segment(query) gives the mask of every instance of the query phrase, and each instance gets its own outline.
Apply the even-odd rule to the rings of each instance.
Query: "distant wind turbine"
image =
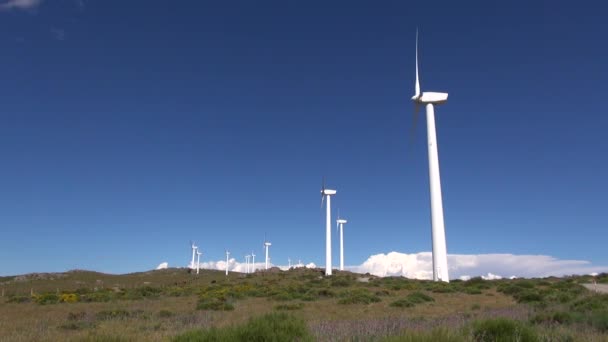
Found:
[[[195,266],[195,254],[198,247],[197,247],[193,241],[191,241],[192,256],[191,265],[190,263],[192,270]]]
[[[252,273],[256,272],[255,271],[255,256],[256,256],[253,252],[253,250],[251,255],[252,257]]]
[[[449,282],[447,259],[447,251],[445,233],[439,165],[434,110],[434,105],[439,105],[445,103],[448,97],[448,93],[430,92],[421,92],[420,87],[418,64],[418,30],[416,33],[416,73],[415,94],[412,98],[415,104],[413,131],[415,126],[420,105],[425,105],[426,109],[428,143],[429,175],[431,206],[432,239],[433,263],[433,280],[440,281]]]
[[[203,253],[198,250],[198,247],[196,252],[197,256],[197,262],[196,266],[197,274],[196,272],[197,276],[199,274],[200,262],[200,257]]]
[[[250,257],[250,255],[246,255],[245,257],[246,265],[246,272],[248,275],[250,268],[249,263],[251,255]]]
[[[228,271],[229,261],[229,257],[230,253],[227,249],[226,252],[226,268],[225,273],[226,271],[226,276],[228,276]]]
[[[326,209],[326,266],[325,275],[329,276],[332,275],[332,265],[331,242],[331,196],[336,194],[337,190],[325,189],[325,180],[323,180],[321,192],[321,207],[323,206],[323,202],[325,198],[327,198]]]
[[[265,269],[268,270],[269,266],[269,248],[271,245],[271,243],[267,241],[266,242],[266,237],[263,245],[265,249]]]
[[[344,233],[343,228],[344,230],[344,224],[346,224],[348,220],[343,219],[342,220],[338,214],[337,227],[338,229],[339,227],[340,237],[340,270],[343,271],[344,269],[344,238],[343,240]]]

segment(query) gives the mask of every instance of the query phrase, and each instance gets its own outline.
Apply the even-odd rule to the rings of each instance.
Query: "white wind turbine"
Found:
[[[439,105],[445,103],[448,97],[448,93],[432,92],[421,92],[420,87],[418,64],[418,30],[416,33],[416,73],[415,94],[412,98],[415,104],[414,119],[414,127],[417,120],[418,110],[420,105],[425,105],[426,109],[428,144],[429,174],[431,209],[432,237],[433,267],[433,277],[435,281],[442,280],[440,281],[449,282],[447,259],[447,252],[442,201],[439,165],[434,110],[434,105]]]
[[[245,256],[246,264],[246,273],[248,274],[250,270],[250,268],[249,263],[251,255],[247,255]]]
[[[327,198],[326,209],[326,266],[325,275],[329,276],[332,275],[332,265],[331,242],[331,196],[336,194],[337,190],[325,189],[325,181],[323,180],[321,192],[321,207],[323,206],[323,202],[325,198]]]
[[[269,266],[269,248],[271,245],[271,243],[267,241],[266,242],[266,237],[263,246],[265,249],[265,269],[268,270]]]
[[[228,275],[229,257],[230,253],[227,249],[226,251],[226,269],[225,271],[227,277]]]
[[[200,257],[203,253],[198,250],[198,247],[196,252],[197,256],[197,263],[196,265],[197,275],[199,274],[200,264]]]
[[[194,269],[195,267],[195,254],[198,247],[195,245],[193,241],[191,241],[192,257],[191,264],[191,268]]]
[[[252,257],[252,271],[250,272],[254,273],[255,271],[255,256],[256,256],[253,252],[253,250],[251,255]]]
[[[340,236],[340,270],[343,271],[344,269],[344,250],[343,235],[344,223],[345,225],[348,221],[344,219],[340,219],[339,213],[338,215],[337,224],[337,228],[339,228]]]
[[[288,256],[288,269],[292,268],[291,267],[291,260]]]

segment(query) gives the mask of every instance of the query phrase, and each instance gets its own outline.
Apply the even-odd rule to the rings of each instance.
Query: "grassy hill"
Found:
[[[62,273],[42,273],[0,278],[0,285],[3,295],[0,299],[0,340],[15,341],[144,341],[197,341],[232,340],[237,341],[294,340],[483,341],[510,340],[533,341],[550,340],[561,341],[608,341],[608,296],[591,293],[579,284],[591,282],[591,277],[580,277],[486,281],[479,278],[447,284],[390,277],[384,278],[338,271],[331,277],[323,277],[323,270],[293,269],[286,271],[273,270],[248,275],[205,270],[199,275],[191,274],[185,269],[169,269],[121,275],[112,275],[79,270]],[[598,276],[599,282],[608,282],[608,274]]]

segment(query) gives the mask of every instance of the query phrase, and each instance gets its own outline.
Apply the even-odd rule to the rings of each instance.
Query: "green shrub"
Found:
[[[129,317],[131,313],[123,309],[116,309],[114,310],[105,310],[101,311],[96,314],[96,319],[99,320],[106,320],[121,319],[125,319]]]
[[[598,330],[604,333],[608,332],[608,311],[601,311],[599,312],[595,312],[591,314],[591,325]]]
[[[439,328],[441,329],[435,329],[429,332],[423,331],[409,331],[397,336],[393,336],[380,340],[383,342],[463,342],[468,341],[463,334],[458,331],[447,329]]]
[[[61,294],[59,300],[61,302],[69,303],[73,303],[78,302],[80,298],[79,297],[77,294],[73,293],[63,293],[65,294]]]
[[[281,313],[271,313],[260,317],[250,319],[247,323],[243,325],[224,328],[213,328],[205,330],[196,330],[184,333],[175,337],[172,341],[179,342],[202,341],[306,341],[314,341],[307,328],[305,322],[292,316]]]
[[[421,292],[414,292],[409,294],[408,294],[406,298],[410,301],[415,304],[427,302],[433,302],[434,298]]]
[[[534,330],[520,322],[503,318],[475,321],[472,327],[472,334],[475,341],[482,342],[509,342],[513,341],[528,342],[540,341]]]
[[[11,295],[7,300],[8,303],[27,303],[32,301],[32,297],[28,296],[15,295]]]
[[[412,307],[416,305],[416,304],[407,299],[398,299],[400,300],[393,301],[393,302],[389,304],[389,306],[394,307],[404,308],[405,307]]]
[[[114,297],[114,293],[108,290],[103,290],[101,291],[93,292],[85,294],[81,294],[80,297],[80,301],[85,302],[107,302],[113,299]]]
[[[303,308],[305,304],[301,303],[293,303],[291,304],[283,304],[275,306],[275,309],[278,310],[298,310]]]
[[[44,294],[34,295],[34,299],[35,303],[42,305],[53,304],[59,303],[60,298],[57,294],[51,293],[46,293]]]
[[[158,316],[162,318],[166,318],[174,316],[174,313],[168,310],[167,310],[164,309],[159,311]]]
[[[70,322],[60,325],[59,328],[65,330],[83,330],[93,328],[95,328],[95,324],[93,322],[79,321],[70,321]]]
[[[338,302],[338,304],[369,304],[375,302],[380,302],[381,300],[379,297],[372,293],[368,290],[364,288],[359,288],[357,289],[349,290],[345,291],[340,294],[341,299]]]
[[[230,311],[234,310],[234,305],[227,300],[224,300],[216,298],[203,298],[198,301],[196,309],[198,310],[202,310],[225,311]]]

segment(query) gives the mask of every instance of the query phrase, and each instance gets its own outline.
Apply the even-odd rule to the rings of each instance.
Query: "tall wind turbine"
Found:
[[[332,275],[332,265],[331,242],[331,196],[336,194],[337,190],[326,189],[324,179],[323,182],[321,192],[321,207],[323,206],[323,202],[325,198],[327,198],[326,209],[326,266],[325,275],[329,276]]]
[[[249,263],[251,255],[247,255],[245,256],[246,266],[246,271],[247,275],[249,273],[250,269]]]
[[[344,219],[340,219],[338,214],[338,216],[337,225],[339,229],[340,233],[340,270],[343,271],[344,269],[344,252],[343,235],[344,223],[345,225],[348,221]]]
[[[269,248],[271,245],[271,243],[267,241],[266,242],[266,238],[265,241],[263,245],[265,249],[265,269],[268,270],[269,266]]]
[[[255,271],[255,256],[256,256],[253,252],[253,250],[251,255],[252,257],[252,273],[256,272]]]
[[[227,277],[228,275],[228,269],[229,257],[230,253],[227,249],[226,252],[226,269],[225,271]]]
[[[191,265],[192,270],[195,266],[195,254],[198,247],[197,247],[193,241],[191,241],[192,256]]]
[[[197,276],[199,274],[200,262],[200,255],[204,254],[197,249],[196,253],[197,255],[197,262],[196,266],[197,274],[196,272]]]
[[[445,233],[440,176],[434,110],[434,105],[439,105],[445,103],[448,97],[448,93],[432,92],[421,92],[420,87],[418,64],[418,30],[416,33],[416,73],[415,94],[412,98],[415,104],[414,117],[414,126],[417,118],[419,105],[425,105],[426,109],[428,144],[429,174],[431,209],[432,236],[433,266],[433,277],[435,281],[439,281],[449,282],[447,259],[447,251]]]

